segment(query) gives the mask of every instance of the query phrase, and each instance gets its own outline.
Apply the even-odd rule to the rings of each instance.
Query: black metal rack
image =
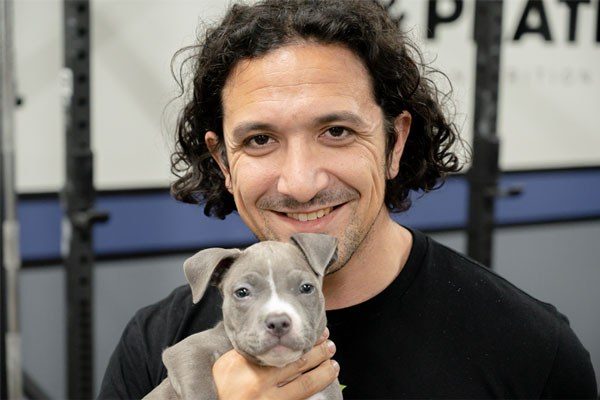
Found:
[[[8,398],[8,386],[7,371],[6,336],[8,328],[7,323],[7,313],[8,309],[7,305],[6,288],[6,279],[3,265],[4,261],[3,246],[0,245],[0,399]],[[2,152],[2,136],[0,133],[0,199],[4,197],[4,187],[3,172],[4,158]],[[0,201],[0,222],[4,220],[4,202]],[[0,244],[5,243],[4,242],[3,230],[0,228]],[[2,119],[2,107],[0,107],[0,122]]]
[[[16,212],[15,168],[14,139],[14,111],[16,99],[15,90],[13,40],[13,1],[5,0],[0,3],[0,342],[0,398],[22,398],[22,379],[20,333],[18,309],[18,296],[20,259],[18,237],[18,222]]]
[[[468,179],[470,184],[469,205],[469,215],[467,231],[468,235],[468,252],[469,256],[492,268],[492,259],[495,199],[498,194],[499,161],[499,141],[496,128],[497,124],[498,95],[501,48],[502,18],[503,0],[477,0],[475,7],[475,26],[474,35],[477,47],[475,97],[473,152],[472,166],[468,172]]]
[[[91,129],[90,108],[90,0],[64,0],[64,32],[65,66],[63,80],[65,96],[64,100],[66,128],[66,183],[60,197],[65,211],[65,220],[63,224],[63,241],[64,257],[67,279],[67,380],[67,393],[69,398],[88,399],[93,398],[93,322],[92,318],[93,306],[93,223],[108,219],[106,214],[99,213],[94,210],[95,192],[93,184],[93,156],[90,144]]]

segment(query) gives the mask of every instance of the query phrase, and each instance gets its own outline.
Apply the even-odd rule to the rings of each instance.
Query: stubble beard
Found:
[[[382,205],[375,217],[367,227],[363,229],[360,228],[361,221],[357,219],[353,219],[345,229],[340,237],[338,237],[338,245],[337,260],[327,268],[325,275],[330,275],[342,269],[360,248],[363,243],[366,243],[381,212],[384,206]],[[265,211],[262,215],[265,228],[263,234],[257,233],[254,235],[261,241],[267,240],[286,241],[290,238],[284,238],[274,232],[270,224]],[[350,215],[356,215],[356,208],[358,208],[358,202],[351,212]]]
[[[340,270],[347,265],[348,261],[363,250],[362,246],[368,242],[376,222],[384,206],[382,206],[375,217],[367,227],[361,230],[360,227],[360,221],[354,220],[352,222],[345,230],[343,236],[339,239],[341,246],[338,247],[338,259],[326,270],[325,275],[330,275]]]

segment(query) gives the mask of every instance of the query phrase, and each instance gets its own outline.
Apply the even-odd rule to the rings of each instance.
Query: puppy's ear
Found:
[[[297,233],[291,236],[291,241],[300,248],[311,267],[317,275],[321,277],[325,274],[327,267],[337,260],[337,240],[335,237],[324,234],[310,233]]]
[[[210,248],[199,252],[187,259],[184,263],[184,272],[187,280],[192,290],[193,302],[196,303],[200,300],[209,284],[218,285],[231,265],[237,258],[241,252],[239,249]]]

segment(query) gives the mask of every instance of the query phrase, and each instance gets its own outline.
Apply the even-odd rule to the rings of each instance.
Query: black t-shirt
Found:
[[[412,231],[414,241],[407,263],[397,278],[382,292],[368,301],[348,308],[327,312],[330,336],[338,348],[334,357],[340,364],[340,383],[347,386],[343,392],[345,398],[593,398],[598,395],[595,378],[589,355],[570,328],[567,319],[552,306],[534,299],[486,268],[416,231]],[[189,288],[184,285],[158,303],[140,310],[129,323],[111,359],[103,381],[99,398],[104,399],[142,398],[167,376],[160,357],[162,350],[190,335],[214,326],[221,318],[221,299],[217,290],[212,287],[198,304],[193,305]]]

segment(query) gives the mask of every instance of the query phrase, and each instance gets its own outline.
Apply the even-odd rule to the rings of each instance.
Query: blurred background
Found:
[[[528,0],[506,0],[503,9],[497,130],[500,140],[500,188],[520,187],[521,195],[500,197],[496,203],[492,261],[493,270],[536,298],[551,303],[570,319],[571,326],[590,353],[600,382],[600,138],[598,119],[600,108],[600,1]],[[182,261],[199,249],[215,246],[244,246],[255,240],[235,214],[222,221],[204,217],[202,207],[179,204],[168,195],[174,122],[182,102],[175,100],[179,89],[171,74],[171,58],[178,49],[194,43],[202,28],[221,17],[229,2],[217,0],[92,0],[89,7],[90,122],[97,209],[110,213],[110,220],[94,228],[93,306],[90,317],[93,335],[93,388],[97,393],[106,365],[126,323],[140,307],[156,302],[184,283]],[[19,306],[24,370],[50,398],[67,398],[67,310],[65,269],[61,260],[61,225],[63,215],[58,194],[65,185],[65,95],[63,2],[56,0],[21,0],[14,2],[14,56],[16,93],[24,101],[15,111],[16,188],[18,192],[21,260]],[[426,62],[446,73],[452,83],[455,120],[465,139],[472,140],[475,79],[474,0],[381,1],[423,49]],[[413,208],[395,218],[401,223],[431,234],[436,240],[465,253],[468,210],[468,186],[465,174],[452,176],[440,190],[423,196],[415,194]]]

